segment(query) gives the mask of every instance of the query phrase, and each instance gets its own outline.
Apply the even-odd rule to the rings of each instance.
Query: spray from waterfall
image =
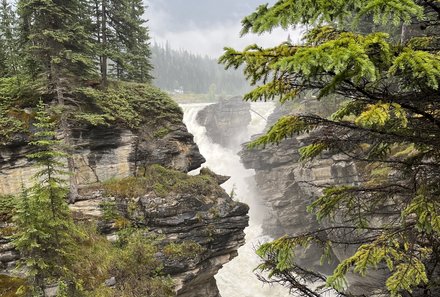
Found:
[[[234,192],[234,198],[250,205],[250,225],[246,230],[246,244],[238,250],[239,256],[224,266],[216,277],[222,297],[280,297],[289,296],[287,289],[283,287],[265,285],[258,280],[253,271],[259,263],[259,259],[255,252],[255,248],[261,243],[271,239],[262,235],[260,205],[256,199],[257,195],[252,187],[254,171],[245,169],[237,154],[240,146],[237,145],[237,149],[226,148],[212,142],[206,134],[206,129],[197,123],[196,118],[198,112],[209,104],[185,104],[180,106],[184,109],[184,121],[199,147],[200,151],[207,161],[204,165],[219,174],[231,176],[229,181],[222,185],[228,193]],[[252,135],[262,132],[266,124],[266,120],[275,107],[273,103],[253,103],[251,107],[252,111],[252,121],[247,128],[248,134],[244,141],[249,140]]]

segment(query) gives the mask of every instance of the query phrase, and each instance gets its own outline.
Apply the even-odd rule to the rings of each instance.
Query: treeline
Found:
[[[151,46],[152,56],[152,62],[154,66],[153,76],[155,85],[165,90],[189,93],[209,93],[228,94],[232,95],[244,93],[249,90],[248,84],[243,76],[241,71],[230,70],[226,71],[223,66],[219,65],[216,60],[207,56],[196,55],[185,50],[177,50],[171,49],[168,43],[164,46],[156,44]]]
[[[107,83],[108,78],[141,82],[147,82],[151,80],[151,71],[152,67],[150,63],[149,34],[143,18],[145,11],[142,0],[77,0],[53,1],[19,0],[16,5],[12,5],[12,1],[2,0],[0,8],[0,77],[9,77],[25,74],[34,79],[44,79],[43,85],[48,86],[48,91],[52,92],[56,90],[67,89],[72,85],[76,85],[81,81],[99,79],[103,86]]]
[[[26,141],[31,148],[32,153],[26,156],[36,167],[37,173],[32,180],[34,185],[27,189],[24,184],[20,197],[0,197],[0,205],[10,200],[13,229],[12,244],[21,257],[17,264],[17,271],[26,272],[26,277],[17,292],[18,296],[47,296],[46,288],[56,286],[56,296],[126,296],[114,290],[101,294],[96,292],[103,280],[93,284],[96,274],[104,273],[103,279],[109,273],[106,266],[94,270],[110,253],[98,248],[88,257],[95,260],[89,261],[81,258],[87,251],[87,242],[98,243],[99,234],[88,235],[75,225],[66,200],[74,202],[78,195],[74,154],[76,148],[71,129],[80,125],[107,125],[111,123],[122,123],[124,118],[129,119],[125,126],[132,127],[140,120],[136,112],[147,109],[148,103],[156,99],[155,111],[166,101],[156,89],[142,83],[151,81],[151,71],[148,29],[145,25],[143,0],[19,0],[13,5],[11,1],[0,0],[0,145]],[[115,263],[128,250],[111,246],[118,258],[109,258],[109,262]],[[146,283],[145,278],[154,278],[157,273],[153,268],[155,276],[142,272],[136,275],[140,282]],[[97,272],[90,276],[78,273],[80,266],[87,267],[87,263],[92,263],[89,269],[83,270]],[[126,289],[123,279],[130,267],[123,267],[119,283]],[[139,267],[154,267],[144,263]]]

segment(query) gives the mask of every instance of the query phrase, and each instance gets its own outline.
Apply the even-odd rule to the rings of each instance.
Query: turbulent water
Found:
[[[229,149],[221,146],[210,141],[206,134],[206,129],[198,124],[196,120],[197,113],[208,105],[206,104],[183,104],[181,106],[184,112],[184,121],[199,147],[200,151],[207,161],[204,165],[219,174],[231,176],[229,181],[222,185],[228,193],[233,192],[235,199],[248,204],[250,207],[250,226],[245,230],[246,234],[246,244],[238,250],[239,256],[234,259],[223,268],[216,277],[219,289],[223,297],[280,297],[289,296],[287,289],[280,286],[275,286],[265,285],[259,281],[252,270],[258,265],[259,260],[255,253],[255,247],[262,242],[270,239],[261,235],[261,226],[260,215],[261,207],[255,198],[257,194],[253,193],[252,181],[251,177],[255,171],[245,169],[241,163],[238,154],[239,146],[235,149]],[[251,109],[257,113],[252,112],[252,120],[248,128],[249,133],[248,137],[262,131],[267,123],[263,118],[267,118],[274,108],[273,103],[253,103]]]

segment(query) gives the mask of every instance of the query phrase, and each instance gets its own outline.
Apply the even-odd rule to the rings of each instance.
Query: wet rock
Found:
[[[180,123],[173,126],[167,130],[167,134],[160,138],[154,137],[151,132],[156,127],[145,127],[135,131],[114,127],[89,127],[74,129],[72,133],[74,145],[74,151],[73,156],[75,163],[77,181],[80,187],[97,183],[114,178],[120,178],[135,174],[140,167],[152,164],[158,164],[184,172],[190,171],[199,167],[205,160],[199,152],[198,147],[194,142],[193,137],[187,130],[184,124]],[[38,170],[31,165],[26,157],[33,150],[23,142],[0,147],[0,195],[15,194],[20,193],[22,186],[28,187],[32,185],[32,177]]]
[[[204,175],[212,177],[216,180],[219,185],[221,185],[226,182],[232,177],[229,176],[219,175],[215,173],[208,168],[202,168],[200,171],[200,175]]]
[[[239,146],[242,142],[246,141],[247,132],[247,128],[251,120],[251,106],[249,102],[244,102],[241,97],[235,97],[228,100],[223,100],[218,103],[210,105],[199,112],[196,119],[198,123],[206,128],[206,133],[212,142],[219,144],[224,147],[234,149]]]

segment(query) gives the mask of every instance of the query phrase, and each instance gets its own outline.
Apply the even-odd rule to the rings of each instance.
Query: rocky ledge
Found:
[[[85,127],[72,129],[73,145],[74,150],[73,155],[75,165],[76,179],[79,187],[107,180],[113,178],[119,178],[134,175],[139,167],[158,164],[184,172],[190,171],[199,167],[205,160],[199,152],[197,145],[193,142],[193,137],[183,124],[169,126],[163,135],[154,134],[154,127],[143,127],[137,131],[116,127]],[[33,182],[32,177],[37,170],[31,165],[26,157],[33,150],[24,140],[5,146],[0,146],[0,195],[20,193],[23,185],[26,187],[31,186]]]
[[[158,125],[144,125],[135,129],[131,129],[116,125],[108,127],[76,126],[71,128],[73,155],[75,166],[75,176],[79,190],[78,200],[70,206],[77,220],[97,221],[101,231],[111,242],[117,238],[118,224],[121,220],[129,222],[131,226],[148,230],[161,238],[161,245],[190,242],[201,247],[200,252],[194,255],[176,260],[160,253],[156,255],[163,263],[163,272],[174,279],[176,296],[189,297],[220,297],[214,276],[222,266],[236,256],[238,248],[244,244],[244,229],[248,224],[248,207],[244,204],[233,201],[219,185],[228,178],[204,169],[199,176],[188,176],[187,172],[199,167],[205,161],[191,135],[181,121],[182,116],[181,112],[177,116],[181,120],[167,122],[166,118]],[[0,147],[0,207],[4,207],[1,196],[18,194],[24,185],[26,187],[35,182],[31,179],[36,170],[25,156],[33,151],[24,138]],[[6,277],[11,274],[19,256],[8,239],[13,229],[9,222],[8,210],[3,218],[0,211],[0,276]],[[123,186],[126,181],[137,181],[140,191],[125,193],[117,185]],[[118,218],[111,220],[105,214],[105,204],[115,206]],[[147,168],[156,168],[155,174],[146,176]]]

